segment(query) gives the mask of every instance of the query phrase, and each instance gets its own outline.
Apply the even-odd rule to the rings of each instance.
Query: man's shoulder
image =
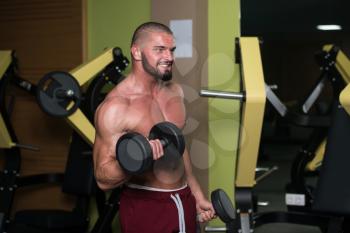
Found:
[[[129,100],[121,96],[113,95],[115,96],[107,96],[104,100],[99,106],[97,110],[97,114],[100,115],[107,115],[118,116],[126,111],[129,105]]]
[[[118,105],[116,106],[123,105],[127,105],[129,104],[129,100],[125,96],[119,95],[110,95],[112,96],[107,96],[102,103],[103,104],[110,106],[113,106]]]

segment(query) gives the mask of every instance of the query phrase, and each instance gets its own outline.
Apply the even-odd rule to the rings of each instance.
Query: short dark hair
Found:
[[[131,46],[135,44],[136,41],[140,38],[144,36],[146,31],[150,31],[163,32],[173,35],[173,33],[169,27],[161,23],[155,22],[146,22],[137,27],[132,37]]]

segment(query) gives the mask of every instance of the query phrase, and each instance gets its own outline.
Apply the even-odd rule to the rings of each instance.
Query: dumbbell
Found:
[[[215,189],[211,194],[211,201],[216,214],[224,223],[230,223],[235,220],[236,216],[236,211],[233,206],[231,200],[224,190],[220,189]],[[200,214],[196,216],[198,221],[202,221],[202,218]]]
[[[148,139],[142,135],[138,133],[133,132],[127,133],[121,136],[118,141],[116,145],[116,157],[120,165],[127,173],[132,174],[140,174],[147,170],[152,166],[153,162],[153,155],[151,146],[148,140],[159,139],[163,147],[165,156],[176,156],[181,157],[184,152],[185,146],[185,141],[180,129],[174,124],[170,122],[162,122],[153,126],[150,132]]]
[[[236,212],[231,201],[231,200],[224,190],[220,189],[215,189],[211,194],[211,198],[212,204],[217,216],[225,223],[229,223],[235,220],[236,216]]]

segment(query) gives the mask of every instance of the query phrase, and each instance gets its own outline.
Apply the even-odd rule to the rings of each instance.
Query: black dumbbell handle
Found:
[[[159,139],[159,142],[160,140],[162,147],[163,145],[163,148],[169,145],[169,141],[165,139]]]
[[[185,143],[184,138],[181,131],[174,123],[168,122],[161,122],[152,127],[149,137],[151,139],[158,139],[164,142],[161,142],[164,149],[168,150],[171,145],[171,150],[178,150],[179,154],[183,154],[185,147]]]

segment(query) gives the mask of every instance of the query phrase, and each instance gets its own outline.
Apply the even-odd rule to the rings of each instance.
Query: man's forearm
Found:
[[[197,201],[202,199],[205,198],[205,197],[199,184],[195,176],[193,175],[192,170],[192,166],[190,158],[187,150],[184,151],[183,157],[186,175],[186,179],[188,184],[190,188],[192,193]]]
[[[191,174],[187,174],[187,181],[189,188],[190,186],[191,191],[194,196],[196,200],[201,200],[205,198],[205,197],[201,188],[196,178]]]

